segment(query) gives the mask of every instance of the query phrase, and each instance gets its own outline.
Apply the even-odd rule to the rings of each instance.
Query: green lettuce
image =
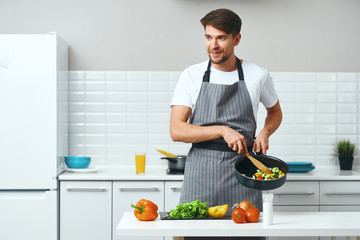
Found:
[[[208,211],[207,202],[203,203],[202,204],[200,200],[195,200],[195,201],[188,203],[180,204],[175,207],[175,209],[172,209],[170,213],[167,217],[167,218],[174,219],[178,219],[183,218],[181,219],[200,218],[204,218],[208,217]]]

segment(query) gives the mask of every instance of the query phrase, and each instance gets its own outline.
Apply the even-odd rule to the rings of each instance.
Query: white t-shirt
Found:
[[[253,63],[243,60],[242,65],[245,83],[251,99],[253,107],[254,117],[256,118],[260,101],[267,109],[275,105],[278,99],[278,97],[274,87],[272,79],[267,70]],[[183,71],[177,83],[171,105],[182,105],[187,106],[193,109],[197,99],[202,83],[204,72],[207,70],[208,60],[201,63],[190,66]],[[231,85],[232,84],[239,80],[237,70],[230,72],[221,71],[211,66],[210,83]]]

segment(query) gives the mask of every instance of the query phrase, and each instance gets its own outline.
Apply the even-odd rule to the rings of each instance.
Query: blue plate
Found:
[[[287,162],[287,164],[289,168],[289,172],[292,173],[302,173],[311,171],[316,168],[315,167],[311,162]]]

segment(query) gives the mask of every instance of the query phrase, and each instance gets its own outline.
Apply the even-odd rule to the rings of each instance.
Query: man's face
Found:
[[[241,36],[239,33],[235,38],[232,34],[227,34],[221,30],[215,28],[210,25],[207,25],[205,29],[205,45],[208,52],[209,57],[212,63],[217,64],[221,64],[227,61],[229,58],[234,52],[234,47],[239,43]]]

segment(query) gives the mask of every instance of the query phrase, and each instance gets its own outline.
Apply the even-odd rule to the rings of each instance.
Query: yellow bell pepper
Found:
[[[223,205],[211,207],[208,209],[208,213],[211,217],[216,218],[222,218],[226,215],[228,208],[228,204],[224,204],[226,205]]]

